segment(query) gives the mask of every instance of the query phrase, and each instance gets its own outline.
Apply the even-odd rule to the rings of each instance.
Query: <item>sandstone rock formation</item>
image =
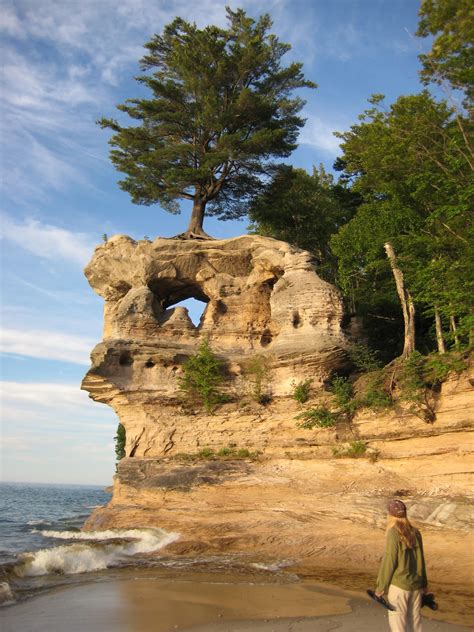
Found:
[[[272,396],[289,395],[293,383],[311,377],[315,386],[321,386],[333,371],[344,366],[346,341],[341,328],[343,313],[342,301],[336,289],[317,276],[310,254],[273,239],[249,236],[221,241],[186,241],[167,239],[136,242],[126,236],[117,236],[97,248],[85,272],[93,289],[105,299],[104,320],[104,340],[92,352],[92,367],[81,386],[97,401],[107,403],[115,409],[127,433],[126,456],[161,456],[170,451],[188,451],[200,446],[199,434],[190,422],[189,411],[182,409],[178,380],[184,361],[195,352],[200,342],[207,338],[214,352],[227,362],[229,394],[233,400],[239,400],[247,387],[243,367],[249,358],[261,357],[269,372],[266,387]],[[193,324],[185,307],[172,307],[189,297],[208,303],[198,326]],[[265,446],[266,439],[263,435],[257,447]]]
[[[323,387],[332,372],[344,370],[346,341],[341,325],[343,308],[337,290],[317,277],[310,255],[275,240],[251,236],[222,241],[193,242],[161,239],[137,242],[121,235],[98,247],[85,273],[95,291],[105,298],[104,339],[92,352],[92,366],[82,384],[94,400],[112,405],[127,430],[126,457],[120,462],[110,505],[94,512],[85,528],[92,529],[154,525],[181,533],[181,539],[169,548],[169,554],[196,555],[203,553],[244,555],[252,561],[292,564],[297,571],[352,586],[370,586],[383,550],[386,499],[397,496],[407,501],[412,517],[423,527],[430,579],[452,605],[461,588],[464,595],[474,569],[465,548],[472,544],[473,435],[474,401],[471,375],[454,375],[443,385],[437,401],[437,420],[430,425],[400,409],[387,413],[359,412],[351,423],[340,423],[335,428],[306,430],[296,426],[301,407],[291,396],[292,383],[312,378],[311,399],[304,407],[330,403],[330,395]],[[227,364],[230,401],[209,415],[183,401],[176,382],[184,361],[204,338]],[[259,355],[267,362],[270,402],[264,407],[250,398],[244,369],[246,360]],[[256,458],[207,460],[195,457],[200,448],[218,449],[228,446],[260,453]],[[334,458],[333,448],[364,440],[374,458]],[[184,308],[173,305],[190,296],[208,303],[199,326],[194,326]]]

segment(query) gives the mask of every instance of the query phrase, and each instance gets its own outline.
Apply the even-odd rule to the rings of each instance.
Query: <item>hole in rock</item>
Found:
[[[152,359],[148,359],[145,363],[145,367],[147,368],[151,368],[155,366],[155,364]]]
[[[183,279],[162,279],[151,280],[148,284],[148,286],[164,310],[178,306],[185,307],[188,311],[188,315],[195,326],[199,326],[201,318],[209,298],[203,291],[199,284],[195,280]]]
[[[200,325],[201,318],[208,303],[193,298],[189,298],[171,306],[174,307],[184,307],[188,310],[188,314],[191,320],[196,327]]]
[[[298,328],[301,324],[301,319],[298,311],[294,311],[293,314],[292,319],[292,323],[294,328]]]
[[[119,364],[123,366],[131,366],[133,363],[133,359],[130,353],[131,352],[125,351],[120,354],[119,360]]]
[[[261,346],[264,347],[268,346],[272,341],[273,337],[271,333],[267,330],[265,330],[262,335],[260,341]]]

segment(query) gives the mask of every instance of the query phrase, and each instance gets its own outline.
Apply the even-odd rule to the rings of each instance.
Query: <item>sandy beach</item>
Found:
[[[345,591],[308,580],[291,583],[266,582],[260,577],[236,577],[228,574],[185,574],[179,580],[143,574],[121,580],[104,581],[58,590],[3,609],[1,613],[2,632],[128,632],[173,632],[177,630],[195,632],[330,632],[337,630],[343,632],[383,631],[388,629],[386,611],[372,602],[361,593]],[[424,619],[424,632],[462,632],[471,628],[441,622],[439,613],[436,620]]]

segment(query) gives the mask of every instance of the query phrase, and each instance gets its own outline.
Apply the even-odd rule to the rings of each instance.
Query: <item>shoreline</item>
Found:
[[[20,629],[30,632],[83,632],[88,629],[97,632],[199,632],[300,632],[328,632],[335,629],[350,632],[388,630],[386,611],[361,593],[306,579],[284,583],[273,577],[264,578],[260,575],[235,575],[231,573],[191,572],[162,576],[156,570],[140,571],[128,570],[123,578],[84,583],[80,585],[58,588],[20,603],[2,608],[2,632],[15,632]],[[424,632],[467,632],[470,628],[423,617]]]

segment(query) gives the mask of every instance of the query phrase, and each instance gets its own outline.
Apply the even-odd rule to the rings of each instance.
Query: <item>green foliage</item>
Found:
[[[337,414],[333,413],[325,406],[319,406],[303,412],[296,416],[296,419],[300,419],[304,420],[297,424],[297,427],[305,429],[312,429],[316,427],[323,428],[329,428],[334,426],[337,420]]]
[[[372,386],[367,389],[361,397],[357,399],[358,406],[366,408],[375,409],[375,410],[389,408],[393,405],[393,401],[389,394],[376,386]]]
[[[450,373],[459,373],[468,368],[468,356],[455,352],[443,354],[431,354],[426,357],[423,371],[425,384],[435,386],[442,383],[446,379]]]
[[[386,376],[386,368],[370,372],[367,376],[364,377],[357,399],[357,407],[361,408],[382,409],[391,407],[394,404],[392,398],[385,386]]]
[[[125,427],[119,422],[117,429],[116,435],[114,437],[115,447],[116,461],[119,461],[125,457],[126,434]]]
[[[448,82],[453,88],[465,91],[468,98],[466,105],[471,101],[474,95],[474,14],[471,0],[423,0],[419,12],[420,19],[418,27],[417,35],[423,37],[434,36],[431,50],[427,53],[419,56],[423,66],[421,76],[424,83],[432,81],[436,83]]]
[[[367,450],[367,446],[365,442],[358,440],[350,443],[347,447],[333,447],[333,455],[338,458],[360,458],[366,456]]]
[[[331,390],[333,394],[336,405],[343,411],[349,411],[352,409],[353,399],[353,388],[351,383],[346,377],[335,376],[331,382]]]
[[[397,385],[400,391],[399,401],[409,403],[409,411],[428,423],[432,423],[436,419],[434,408],[428,397],[430,393],[425,382],[424,375],[425,357],[421,354],[415,351],[406,359],[400,363],[397,378]]]
[[[235,459],[248,459],[253,460],[257,459],[260,454],[259,450],[253,452],[246,448],[239,448],[234,445],[230,445],[220,448],[217,452],[211,448],[207,447],[203,448],[194,454],[188,454],[184,453],[176,454],[174,458],[179,460],[191,462],[201,460]]]
[[[472,173],[472,150],[466,132],[466,122],[445,102],[435,100],[426,90],[416,95],[402,96],[388,108],[383,107],[381,95],[376,95],[370,100],[371,106],[360,117],[360,122],[341,135],[343,156],[337,161],[342,177],[364,198],[354,217],[331,238],[331,248],[338,261],[338,280],[353,310],[364,315],[372,315],[381,322],[396,328],[398,339],[402,338],[400,310],[391,271],[384,250],[385,242],[393,244],[409,292],[426,317],[433,319],[435,307],[447,320],[454,316],[464,333],[471,314],[470,298],[474,289],[474,260],[470,245],[473,236],[472,205],[473,188]],[[375,347],[382,350],[387,347],[387,340],[381,336]],[[379,305],[385,306],[385,312],[380,312]]]
[[[293,390],[292,396],[298,403],[302,404],[308,401],[311,389],[312,379],[306,379],[308,380],[301,381],[297,383],[292,382],[292,386]]]
[[[381,367],[382,364],[379,358],[379,353],[366,345],[360,344],[353,344],[349,350],[349,356],[351,361],[357,369],[366,372],[374,371]]]
[[[221,219],[235,218],[246,214],[246,205],[275,166],[269,161],[273,157],[287,157],[296,147],[296,138],[305,120],[298,115],[305,103],[300,96],[293,96],[294,90],[317,87],[303,77],[302,64],[295,62],[283,67],[282,58],[291,48],[269,32],[273,25],[267,14],[255,21],[241,9],[234,11],[227,7],[228,29],[211,26],[201,28],[178,17],[144,45],[149,51],[140,61],[142,70],[149,72],[138,77],[139,83],[151,92],[150,98],[130,99],[117,108],[133,119],[133,125],[127,128],[113,119],[102,118],[98,124],[113,131],[110,156],[115,167],[126,175],[120,183],[122,189],[129,192],[134,203],[147,205],[158,203],[167,211],[179,213],[178,198],[193,200],[193,228],[201,229],[204,212],[217,215]]]
[[[179,379],[179,385],[181,389],[187,396],[193,400],[197,399],[202,402],[206,412],[212,413],[216,405],[222,401],[222,396],[218,388],[224,380],[223,364],[219,360],[212,351],[207,340],[204,340],[200,345],[196,354],[188,358],[183,366],[183,375]]]
[[[214,450],[210,448],[206,447],[198,451],[197,455],[199,458],[203,458],[205,459],[210,458],[214,456]]]
[[[268,385],[269,377],[268,359],[261,355],[256,355],[243,364],[243,376],[247,383],[253,400],[261,404],[267,404],[271,399],[270,394],[265,391]]]
[[[442,382],[447,378],[450,373],[459,372],[466,369],[468,364],[468,356],[453,352],[445,354],[432,354],[424,356],[418,352],[414,352],[405,360],[397,365],[396,382],[399,392],[399,401],[408,403],[410,412],[428,423],[433,423],[436,418],[434,406],[435,402],[434,396]]]
[[[304,170],[285,165],[280,167],[261,193],[255,199],[250,207],[248,215],[252,223],[249,229],[258,234],[268,236],[288,242],[313,253],[318,260],[318,274],[327,280],[334,281],[336,269],[335,259],[329,247],[329,238],[343,224],[351,218],[359,201],[359,196],[339,184],[335,183],[332,175],[326,173],[323,167],[313,169],[312,176]]]

